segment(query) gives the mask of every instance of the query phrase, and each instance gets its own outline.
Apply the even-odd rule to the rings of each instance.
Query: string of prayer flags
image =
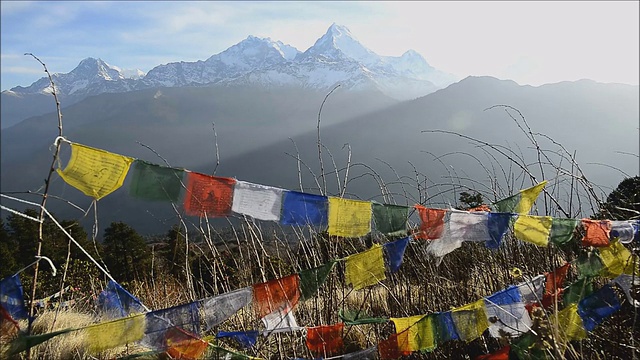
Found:
[[[85,329],[88,345],[89,352],[95,354],[105,350],[127,344],[131,344],[142,339],[145,334],[145,314],[140,314],[90,326]]]
[[[583,219],[581,220],[584,231],[584,235],[582,239],[582,246],[586,246],[603,247],[609,246],[610,242],[609,240],[610,238],[611,222],[608,220],[599,220]]]
[[[640,277],[627,274],[622,274],[614,279],[614,282],[620,286],[625,294],[630,304],[635,307],[640,307]]]
[[[433,324],[433,317],[429,315],[418,315],[414,316],[401,318],[391,318],[390,320],[394,323],[397,337],[398,349],[404,355],[408,355],[412,352],[421,350],[426,351],[432,351],[436,346]]]
[[[176,306],[170,308],[158,310],[146,313],[145,317],[146,325],[143,338],[140,343],[152,349],[159,350],[166,350],[168,347],[167,340],[168,331],[172,328],[177,327],[187,331],[197,337],[200,332],[200,315],[197,301],[187,304]]]
[[[310,352],[315,356],[320,356],[325,357],[335,355],[342,352],[343,344],[343,337],[344,323],[337,323],[339,324],[319,326],[307,328],[306,341],[306,345]]]
[[[297,304],[300,297],[299,282],[299,278],[297,274],[293,274],[282,278],[273,280],[263,283],[253,285],[253,291],[254,307],[260,319],[280,308],[288,306],[292,309]]]
[[[569,242],[573,238],[576,228],[580,222],[580,221],[576,219],[562,218],[553,218],[549,238],[549,242],[550,242],[557,246],[563,245]]]
[[[97,302],[97,306],[101,313],[112,319],[125,317],[133,314],[137,314],[145,312],[145,309],[139,299],[138,299],[123,288],[117,283],[112,280],[109,280],[108,284],[102,292],[98,295]]]
[[[456,340],[460,339],[455,326],[452,315],[451,310],[446,312],[434,313],[432,322],[434,329],[436,341],[437,344],[441,344],[452,340]]]
[[[248,305],[253,299],[253,287],[245,287],[213,297],[201,300],[201,309],[207,328],[210,329],[220,324],[236,313],[242,308]]]
[[[368,286],[376,284],[385,279],[386,279],[383,255],[383,250],[382,246],[378,244],[374,244],[370,249],[360,253],[352,255],[346,258],[345,267],[345,273],[346,283],[352,286],[354,290],[358,290]]]
[[[132,175],[129,190],[130,195],[137,198],[153,201],[164,201],[177,202],[181,193],[183,185],[184,169],[177,169],[153,164],[142,160],[136,159],[133,163],[131,171]]]
[[[301,225],[299,226],[309,225],[322,227],[327,225],[327,221],[328,201],[327,197],[323,196],[293,191],[285,191],[283,196],[282,205],[282,210],[280,223],[284,225]]]
[[[547,183],[546,179],[535,186],[525,189],[519,191],[519,193],[494,203],[494,206],[498,212],[505,213],[514,213],[522,215],[528,214],[539,195]]]
[[[634,258],[628,249],[618,241],[612,241],[609,247],[599,248],[600,259],[604,267],[601,272],[601,275],[610,278],[614,278],[622,274],[633,274]],[[640,260],[636,259],[635,264],[637,267],[640,262]],[[639,272],[636,267],[636,272]]]
[[[545,289],[544,294],[542,300],[542,307],[549,307],[557,301],[557,298],[561,296],[563,291],[562,285],[566,277],[568,271],[572,263],[567,263],[551,272],[545,274]]]
[[[481,299],[475,302],[456,308],[452,310],[452,317],[455,327],[460,339],[469,342],[481,336],[484,331],[490,326],[486,314],[484,300]]]
[[[216,334],[216,338],[230,338],[234,340],[244,348],[251,348],[256,344],[259,333],[256,329],[251,331],[239,331],[229,332],[221,331]]]
[[[332,260],[325,264],[315,268],[306,270],[302,270],[299,274],[300,282],[300,290],[302,301],[313,297],[317,293],[319,289],[326,280],[336,263],[336,261]]]
[[[270,334],[272,333],[289,332],[301,329],[298,325],[292,311],[292,304],[286,303],[281,306],[263,317],[262,321],[265,326],[266,333]]]
[[[491,336],[498,338],[502,336],[502,333],[508,333],[514,336],[529,331],[532,323],[528,313],[522,300],[521,294],[517,286],[511,286],[507,288],[491,295],[485,298],[485,310],[487,318],[490,324],[489,329]]]
[[[12,319],[16,320],[27,319],[28,317],[28,313],[24,301],[24,296],[22,284],[18,275],[14,275],[0,280],[0,304],[8,313]]]
[[[609,317],[619,310],[621,306],[618,297],[611,286],[612,285],[606,284],[597,291],[583,298],[578,304],[578,313],[582,319],[585,330],[592,332],[595,327],[603,322],[605,318]]]
[[[532,243],[536,245],[545,247],[548,243],[552,225],[552,218],[547,216],[541,216],[519,215],[514,225],[514,232],[516,239]]]
[[[512,219],[512,214],[508,213],[494,213],[490,212],[492,213],[488,213],[488,219],[487,223],[489,235],[490,238],[484,243],[487,248],[495,249],[499,248],[499,247]]]
[[[394,273],[398,271],[402,263],[405,251],[410,239],[409,237],[405,237],[405,238],[390,242],[383,245],[389,267],[391,273]]]
[[[440,238],[430,242],[426,249],[428,252],[437,257],[442,257],[460,247],[463,241],[471,241],[484,242],[490,240],[488,224],[488,213],[484,212],[467,212],[455,210],[450,213],[449,219],[445,224],[445,228]]]
[[[447,210],[443,209],[437,209],[427,208],[421,205],[415,205],[414,207],[418,212],[419,217],[421,221],[419,231],[414,236],[418,239],[429,240],[438,239],[442,236],[445,226],[445,220],[444,220]]]
[[[566,342],[574,340],[580,340],[586,338],[587,334],[583,325],[583,321],[578,312],[578,304],[573,303],[558,312],[556,317],[551,317],[551,322],[557,325],[560,331],[560,339],[562,342]]]
[[[407,224],[409,207],[396,205],[386,204],[372,203],[372,210],[375,226],[377,231],[388,236],[401,236],[407,234]]]
[[[239,214],[250,216],[256,219],[268,221],[279,221],[282,208],[282,198],[284,191],[283,189],[240,181],[236,181],[234,188],[232,207],[232,211]]]
[[[187,185],[184,206],[185,211],[189,216],[210,217],[219,217],[231,215],[231,211],[233,196],[233,189],[236,179],[208,175],[194,172],[189,172],[187,176]]]
[[[79,144],[71,143],[71,156],[67,165],[64,170],[57,169],[57,172],[64,181],[82,192],[86,195],[98,200],[116,190],[122,185],[132,162],[136,159]]]
[[[328,197],[328,233],[333,236],[348,237],[359,237],[367,235],[371,229],[371,219],[372,215],[371,206],[371,202],[366,201],[346,199],[335,197]]]
[[[200,359],[207,350],[208,342],[205,341],[182,329],[177,327],[172,327],[166,333],[166,341],[167,345],[166,354],[172,359],[195,360]]]

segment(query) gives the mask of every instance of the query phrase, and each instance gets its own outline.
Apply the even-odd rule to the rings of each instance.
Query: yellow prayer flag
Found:
[[[547,246],[549,241],[549,237],[553,219],[547,216],[541,216],[519,215],[514,225],[514,229],[515,237],[520,240],[532,243],[539,246]]]
[[[622,244],[618,241],[614,241],[607,247],[599,248],[599,254],[605,269],[602,270],[604,276],[611,278],[614,278],[622,274],[626,274],[633,275],[634,258],[629,250]],[[638,264],[640,259],[636,259],[635,263]],[[639,271],[637,268],[636,271],[637,275],[640,275]]]
[[[452,310],[452,318],[460,339],[469,342],[481,336],[484,331],[489,328],[489,323],[486,314],[484,298],[480,300]]]
[[[356,290],[372,285],[376,284],[386,278],[385,273],[385,268],[383,256],[383,250],[382,246],[378,244],[374,244],[369,250],[347,257],[345,267],[345,276],[347,284],[350,284]]]
[[[71,156],[69,162],[64,170],[57,169],[58,173],[65,182],[97,200],[109,194],[119,188],[123,183],[131,164],[136,159],[79,144],[71,143]]]
[[[145,330],[145,315],[141,314],[133,316],[95,325],[90,326],[85,329],[89,352],[96,353],[130,343],[133,343],[143,338]]]
[[[372,212],[371,207],[371,202],[367,201],[353,200],[334,197],[328,197],[328,231],[329,235],[345,237],[359,237],[368,234],[370,231]]]
[[[398,318],[391,318],[390,320],[394,322],[397,336],[398,349],[403,352],[410,352],[422,350],[431,351],[436,347],[432,319],[432,317],[428,315],[417,315],[417,316]]]
[[[557,321],[555,316],[551,316],[552,322],[556,322],[559,330],[560,343],[564,343],[570,341],[583,339],[587,337],[587,333],[583,325],[582,319],[578,312],[578,303],[572,303],[557,313]]]
[[[516,213],[521,214],[528,214],[540,193],[547,183],[546,180],[532,187],[526,189],[520,190],[520,200],[517,205],[516,209]]]

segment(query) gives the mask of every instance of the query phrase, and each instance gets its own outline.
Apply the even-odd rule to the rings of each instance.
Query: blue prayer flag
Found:
[[[132,314],[145,312],[145,309],[140,300],[131,294],[117,283],[111,280],[110,280],[104,290],[98,295],[97,304],[98,308],[110,318],[119,318],[128,316]]]
[[[489,234],[491,239],[485,242],[485,246],[488,248],[495,249],[499,248],[503,237],[508,227],[513,214],[508,213],[493,213],[489,212],[488,215],[488,228]]]
[[[229,337],[233,339],[239,343],[242,347],[247,348],[253,347],[256,344],[259,333],[256,329],[252,331],[247,331],[227,332],[221,331],[216,334],[216,338],[220,338]]]
[[[13,275],[13,276],[5,278],[0,281],[0,303],[11,316],[14,320],[27,319],[28,317],[28,313],[24,301],[23,289],[18,275]]]
[[[145,335],[141,342],[145,346],[155,350],[166,350],[169,330],[176,328],[182,329],[196,336],[200,335],[200,315],[197,301],[183,305],[176,306],[147,313],[145,317],[146,322]]]
[[[518,286],[511,285],[507,288],[497,292],[485,298],[487,299],[489,304],[500,305],[506,305],[523,302],[521,294]]]
[[[614,313],[619,310],[621,306],[618,298],[611,285],[607,284],[599,290],[584,298],[578,303],[578,313],[582,319],[584,328],[590,332],[606,318],[610,316]]]
[[[454,340],[458,340],[459,336],[455,327],[453,320],[451,310],[446,312],[437,313],[433,314],[433,323],[436,339],[436,343],[439,344],[449,341]]]
[[[328,217],[328,198],[323,196],[292,191],[286,191],[283,196],[282,211],[280,223],[286,225],[305,225],[326,226]]]
[[[387,255],[388,264],[390,269],[390,273],[394,273],[398,271],[402,263],[404,254],[410,238],[406,236],[405,238],[384,244],[384,249]]]

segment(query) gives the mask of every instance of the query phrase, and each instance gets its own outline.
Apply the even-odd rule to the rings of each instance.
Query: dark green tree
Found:
[[[468,210],[479,206],[483,204],[483,197],[480,193],[476,192],[473,194],[466,192],[461,192],[459,198],[460,203],[464,205],[459,207],[462,210]]]
[[[616,188],[608,196],[606,201],[598,213],[593,217],[600,219],[625,220],[633,218],[637,218],[640,214],[640,176],[637,176],[623,179]]]
[[[130,282],[136,280],[143,280],[150,273],[151,257],[151,253],[142,236],[137,233],[133,228],[122,222],[112,222],[109,227],[105,229],[103,242],[104,246],[104,260],[114,278],[120,282]]]
[[[12,275],[19,269],[17,251],[17,242],[9,236],[9,234],[3,220],[1,218],[0,221],[0,279]]]

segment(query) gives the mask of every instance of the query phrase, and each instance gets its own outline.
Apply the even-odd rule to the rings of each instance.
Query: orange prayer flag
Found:
[[[510,346],[508,345],[495,352],[489,354],[477,356],[474,360],[509,360]]]
[[[567,263],[562,266],[556,269],[552,272],[545,274],[545,291],[543,296],[542,303],[543,307],[547,307],[552,305],[556,301],[556,297],[561,299],[562,289],[562,285],[566,277],[568,271],[572,263]]]
[[[233,187],[236,181],[235,179],[222,177],[212,176],[193,172],[189,172],[187,176],[187,186],[184,207],[187,214],[191,216],[207,217],[226,216],[230,214],[232,205],[233,195]]]
[[[611,220],[600,220],[582,219],[581,221],[585,231],[585,233],[582,239],[582,246],[606,247],[610,245],[610,240],[609,242],[611,227]]]
[[[173,327],[166,332],[165,339],[168,348],[166,352],[172,359],[195,360],[201,358],[208,346],[208,343],[195,335],[177,327]]]
[[[313,355],[317,357],[325,357],[341,353],[343,346],[343,335],[344,323],[339,323],[334,325],[330,325],[307,328],[306,345]]]
[[[444,218],[446,213],[446,209],[435,209],[427,208],[421,205],[414,205],[415,208],[418,212],[421,222],[419,232],[414,236],[417,238],[426,240],[433,239],[437,239],[441,237],[444,229]]]
[[[259,317],[262,318],[267,315],[282,307],[286,307],[293,308],[297,304],[300,297],[299,282],[299,277],[296,273],[279,279],[272,280],[268,282],[253,285],[254,306]]]

